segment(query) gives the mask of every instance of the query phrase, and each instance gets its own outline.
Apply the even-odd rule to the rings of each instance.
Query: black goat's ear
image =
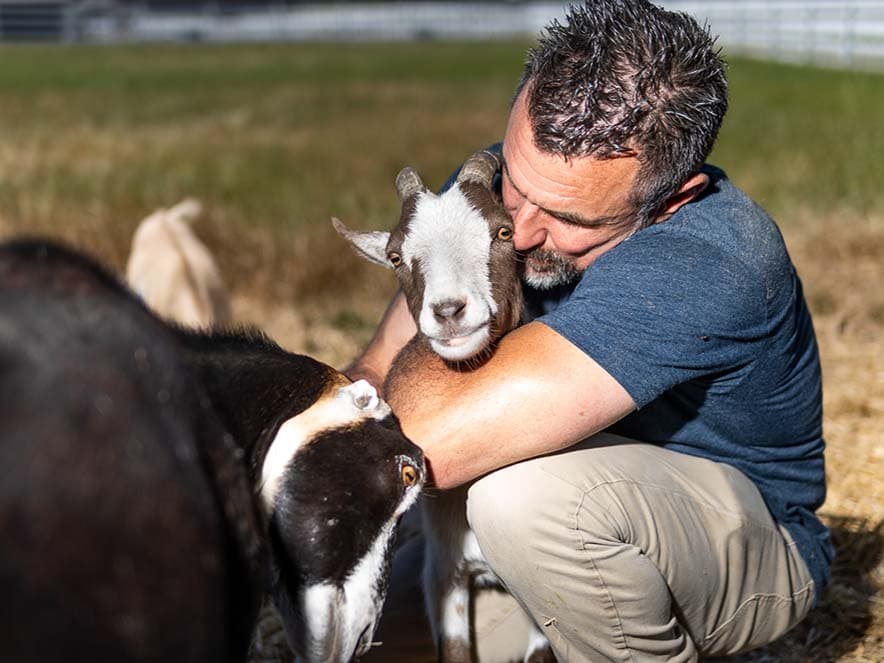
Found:
[[[354,247],[357,253],[367,260],[388,268],[393,268],[387,257],[386,249],[390,236],[390,232],[378,231],[357,231],[351,230],[342,222],[333,216],[332,223],[336,231]]]

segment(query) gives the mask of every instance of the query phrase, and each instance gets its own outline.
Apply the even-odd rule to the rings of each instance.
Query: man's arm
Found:
[[[400,290],[394,297],[388,307],[373,337],[365,350],[344,372],[353,380],[366,379],[381,392],[392,362],[398,353],[417,332],[417,328],[407,306],[404,296]]]
[[[420,361],[407,366],[388,383],[386,397],[401,422],[404,432],[425,451],[437,488],[451,488],[511,463],[563,449],[605,428],[635,409],[635,404],[627,391],[596,362],[553,330],[539,322],[533,322],[515,330],[502,339],[493,357],[478,369],[468,372],[452,371],[437,356],[428,354]]]

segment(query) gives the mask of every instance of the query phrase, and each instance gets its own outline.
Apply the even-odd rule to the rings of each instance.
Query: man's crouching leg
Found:
[[[693,661],[702,655],[723,655],[757,647],[776,639],[806,615],[813,601],[814,584],[788,532],[774,522],[756,488],[746,476],[730,466],[602,433],[567,451],[513,465],[482,478],[469,489],[468,516],[485,557],[502,581],[548,637],[560,661]]]

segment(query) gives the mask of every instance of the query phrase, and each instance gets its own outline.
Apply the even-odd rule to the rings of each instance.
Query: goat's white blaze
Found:
[[[302,595],[302,609],[308,624],[306,649],[309,661],[322,661],[330,663],[348,663],[354,655],[358,657],[367,653],[380,618],[385,589],[382,579],[398,519],[417,500],[421,486],[416,484],[408,489],[390,519],[382,526],[378,535],[367,552],[357,563],[340,588],[330,583],[321,583],[308,587]]]
[[[445,358],[456,360],[467,358],[482,348],[488,339],[490,322],[497,309],[492,293],[489,270],[489,261],[492,241],[488,222],[470,203],[459,187],[455,185],[441,196],[425,192],[416,200],[416,208],[402,245],[402,259],[421,273],[424,283],[424,295],[418,322],[420,329],[430,340],[434,350]],[[466,305],[463,314],[456,322],[440,323],[433,314],[433,305],[448,301],[462,301]]]
[[[288,465],[300,448],[326,431],[355,424],[370,418],[382,420],[391,414],[391,410],[385,401],[380,399],[374,387],[363,379],[352,384],[336,385],[305,411],[283,423],[268,450],[263,463],[260,491],[264,506],[268,514],[272,512],[281,479]]]

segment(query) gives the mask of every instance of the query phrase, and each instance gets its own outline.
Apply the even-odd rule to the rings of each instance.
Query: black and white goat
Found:
[[[296,657],[309,663],[348,663],[369,650],[386,590],[392,543],[399,518],[417,498],[425,473],[421,451],[405,438],[389,408],[366,382],[353,383],[330,367],[307,357],[286,352],[259,333],[203,333],[176,328],[159,320],[113,276],[84,255],[44,242],[15,242],[0,247],[0,533],[4,543],[0,557],[0,660],[22,663],[53,661],[244,661],[262,591],[272,594]]]
[[[335,227],[365,258],[394,270],[420,332],[395,359],[387,381],[395,380],[402,362],[418,361],[426,352],[435,352],[448,362],[462,362],[488,351],[501,336],[518,325],[522,312],[522,290],[517,268],[518,256],[512,244],[513,223],[490,187],[500,162],[494,154],[484,150],[466,160],[452,187],[440,195],[429,192],[413,169],[405,168],[395,180],[402,208],[399,224],[390,232],[355,232],[335,220]],[[426,541],[424,587],[428,611],[440,662],[458,663],[472,660],[469,595],[471,582],[476,587],[502,586],[487,564],[466,519],[466,485],[422,501]],[[555,660],[546,638],[535,625],[524,659],[532,663]]]

